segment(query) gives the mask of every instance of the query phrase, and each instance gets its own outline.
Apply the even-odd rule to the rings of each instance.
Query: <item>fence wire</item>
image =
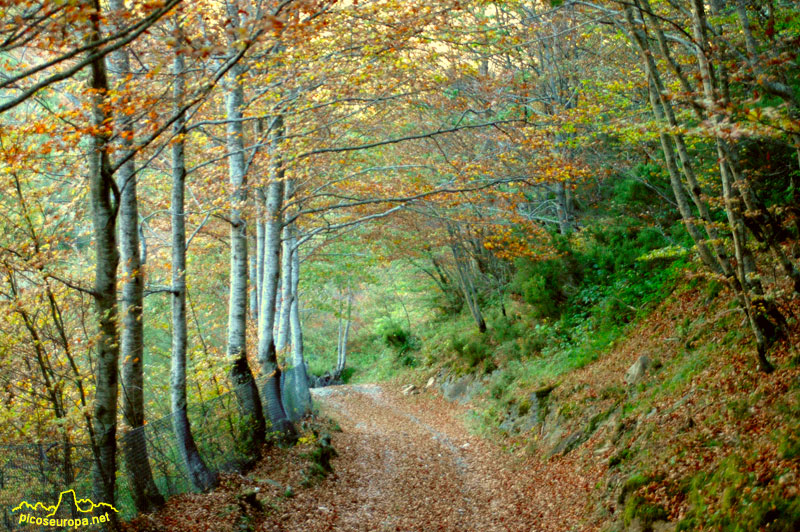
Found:
[[[91,445],[63,441],[31,444],[0,444],[0,530],[21,531],[96,530],[99,526],[66,527],[33,525],[19,522],[21,513],[35,514],[43,518],[48,512],[40,509],[35,512],[23,509],[12,511],[24,501],[33,506],[38,502],[45,506],[56,506],[62,493],[74,490],[77,499],[92,498],[92,473],[93,459]],[[191,483],[179,449],[173,428],[173,416],[169,415],[118,436],[116,499],[114,506],[119,512],[118,516],[124,520],[133,518],[137,513],[128,477],[126,459],[130,460],[133,471],[149,461],[156,486],[164,497],[195,491]],[[233,390],[205,401],[191,404],[187,407],[192,433],[201,456],[209,468],[218,472],[239,470],[251,459],[242,443],[249,440],[249,427]],[[79,517],[73,504],[60,504],[52,518],[69,519]],[[123,453],[124,445],[133,439],[143,436],[146,443],[146,451],[138,453]],[[263,382],[257,381],[258,390],[262,390]]]

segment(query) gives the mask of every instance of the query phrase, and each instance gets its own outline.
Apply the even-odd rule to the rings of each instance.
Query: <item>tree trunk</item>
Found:
[[[277,307],[277,334],[275,344],[279,362],[284,368],[280,384],[282,401],[286,412],[290,420],[294,421],[298,419],[295,401],[296,397],[294,391],[294,374],[289,349],[291,328],[290,321],[293,294],[292,271],[292,259],[293,251],[291,245],[291,225],[282,225],[282,241],[280,283],[280,303]],[[284,186],[284,194],[283,201],[284,205],[288,204],[293,195],[293,183],[290,178],[286,178]]]
[[[464,295],[464,299],[467,304],[471,314],[480,332],[485,333],[487,329],[486,323],[479,305],[477,292],[474,284],[473,275],[469,262],[469,258],[466,254],[460,241],[457,240],[456,232],[452,227],[448,227],[448,232],[452,240],[450,247],[452,252],[460,284]]]
[[[762,325],[763,320],[753,313],[758,311],[751,298],[747,271],[748,267],[755,271],[755,264],[747,245],[740,199],[733,187],[730,167],[721,141],[717,138],[717,148],[719,157],[725,209],[733,241],[736,264],[731,263],[723,246],[721,236],[714,226],[711,214],[703,197],[703,192],[692,168],[692,163],[682,135],[677,133],[671,135],[661,132],[660,136],[668,171],[680,212],[688,231],[697,244],[698,251],[704,263],[715,272],[723,275],[736,294],[740,304],[746,313],[756,340],[759,366],[763,371],[771,371],[771,366],[766,358],[767,336]],[[646,35],[634,18],[630,7],[625,7],[625,14],[635,43],[639,47],[649,80],[649,95],[652,108],[658,121],[665,120],[674,129],[678,129],[677,119],[663,84]],[[692,0],[692,29],[694,34],[697,60],[705,98],[711,101],[715,101],[711,67],[702,47],[705,43],[703,6],[701,0]],[[672,141],[677,150],[682,172],[688,183],[688,191],[705,225],[705,231],[711,241],[711,249],[706,245],[707,241],[693,221],[694,216],[685,200],[683,184],[680,179]],[[680,78],[684,88],[688,88],[689,83],[669,56],[664,39],[657,26],[656,34],[662,52]],[[695,109],[701,116],[704,111]]]
[[[559,233],[563,235],[569,234],[572,230],[572,221],[573,219],[571,202],[569,192],[565,183],[563,182],[559,182],[555,184],[556,190],[556,199],[558,219],[559,229]]]
[[[117,311],[116,288],[119,257],[116,238],[116,213],[118,197],[114,181],[108,152],[110,137],[108,126],[111,118],[107,112],[108,81],[105,62],[101,56],[91,62],[90,83],[92,90],[92,119],[93,131],[89,156],[90,199],[93,225],[93,236],[96,258],[95,279],[93,291],[98,329],[94,364],[95,372],[94,426],[96,441],[93,475],[93,501],[111,504],[115,502],[117,410],[119,358],[119,337],[117,325]],[[91,42],[101,41],[99,16],[101,12],[99,0],[95,0],[91,3],[98,16],[91,19]],[[116,516],[108,528],[117,529]]]
[[[66,421],[66,413],[64,407],[64,398],[62,382],[50,364],[50,358],[44,348],[45,344],[35,325],[35,321],[25,309],[20,305],[17,311],[30,335],[32,344],[36,357],[37,364],[41,373],[47,397],[52,405],[54,416],[64,428],[63,421]],[[74,471],[71,456],[71,448],[69,435],[68,431],[63,431],[62,437],[63,445],[63,480],[65,485],[70,485],[74,480]],[[13,273],[9,273],[9,282],[13,299],[18,301],[18,293]],[[34,392],[31,399],[36,399]]]
[[[278,329],[276,347],[279,356],[286,356],[285,350],[290,342],[291,325],[290,320],[292,300],[294,296],[292,276],[293,239],[292,238],[293,224],[285,224],[282,228],[282,241],[280,285],[281,289],[280,302],[278,309]],[[283,202],[286,206],[294,196],[294,181],[290,178],[285,178]]]
[[[733,238],[735,256],[737,260],[736,273],[740,293],[757,345],[757,359],[760,369],[765,372],[771,372],[774,368],[765,355],[774,336],[766,316],[767,310],[762,301],[763,289],[756,275],[755,263],[747,244],[742,203],[746,192],[734,190],[734,183],[732,178],[730,165],[731,161],[726,158],[725,148],[721,139],[716,138],[716,145],[719,159],[726,213]],[[712,64],[706,54],[705,17],[705,8],[702,0],[692,0],[692,27],[704,96],[712,101],[716,101],[716,91],[713,82]],[[715,116],[714,122],[719,122],[720,118]],[[756,297],[750,294],[752,288]]]
[[[240,80],[244,69],[238,63],[230,71],[229,84],[226,95],[228,162],[230,184],[232,188],[230,219],[231,250],[230,255],[230,281],[228,327],[228,355],[233,361],[230,374],[239,404],[248,425],[251,425],[252,438],[247,438],[249,448],[247,453],[255,457],[265,439],[265,421],[257,386],[247,360],[246,341],[248,297],[248,243],[246,231],[246,223],[241,213],[246,201],[246,162],[245,158],[242,117],[242,107],[244,103],[244,93]],[[234,13],[232,20],[237,20]]]
[[[687,231],[696,243],[698,254],[705,265],[714,272],[730,278],[733,270],[723,245],[721,236],[714,226],[713,218],[703,197],[701,188],[694,174],[693,168],[681,134],[670,135],[660,131],[659,136],[674,195]],[[632,35],[633,40],[639,49],[648,79],[648,94],[653,112],[658,121],[668,123],[673,129],[677,129],[677,121],[670,102],[666,98],[665,89],[646,36],[634,20],[632,8],[626,8],[625,13]],[[702,227],[695,223],[696,218],[689,202],[690,197],[700,215],[700,219],[703,223]],[[689,185],[685,188],[680,176],[681,170]],[[678,158],[681,163],[681,169],[678,168]],[[712,242],[709,248],[709,236]],[[676,147],[678,154],[676,158]]]
[[[280,283],[281,292],[280,299],[280,305],[278,309],[278,326],[276,342],[276,349],[279,356],[284,357],[288,343],[289,345],[291,301],[293,297],[291,275],[291,262],[292,252],[290,242],[290,227],[284,226],[282,232],[281,272]],[[284,194],[284,201],[285,203],[288,195]]]
[[[257,215],[256,238],[256,266],[255,281],[252,285],[255,287],[257,311],[253,314],[257,324],[261,307],[262,289],[264,280],[265,224],[264,212],[266,199],[263,188],[259,187],[256,192],[256,211]]]
[[[123,420],[130,429],[121,440],[125,459],[125,467],[134,502],[138,511],[142,513],[152,513],[165,503],[155,484],[151,470],[144,426],[143,369],[144,342],[143,337],[143,270],[140,252],[137,187],[135,160],[132,155],[134,130],[131,120],[120,114],[117,124],[123,157],[131,157],[118,171],[117,181],[120,191],[119,224],[121,258],[124,282],[122,290],[122,329],[121,333],[122,373],[122,400]],[[122,48],[111,54],[114,68],[122,83],[131,73],[127,48]],[[124,0],[111,0],[110,9],[122,13],[125,9]],[[122,105],[130,103],[126,98]]]
[[[299,273],[300,269],[299,250],[296,246],[296,230],[293,224],[290,228],[290,249],[292,249],[290,265],[292,294],[290,308],[289,318],[291,333],[291,359],[289,375],[291,375],[290,385],[287,390],[292,396],[291,407],[288,412],[292,421],[297,421],[311,412],[312,404],[309,388],[309,381],[304,356],[302,329],[299,311]]]
[[[253,321],[257,323],[258,319],[258,297],[259,281],[257,261],[257,256],[258,252],[257,247],[257,243],[251,238],[251,248],[248,253],[250,265],[249,276],[249,298],[250,316]]]
[[[201,491],[208,491],[217,484],[217,475],[208,469],[200,454],[193,437],[187,411],[186,383],[187,332],[186,309],[186,238],[184,200],[185,179],[186,173],[184,148],[185,118],[182,114],[174,124],[175,139],[172,145],[172,299],[172,324],[173,328],[170,384],[171,390],[172,421],[179,450],[186,466],[189,478],[195,488]],[[175,57],[173,66],[174,82],[174,103],[176,111],[180,109],[183,103],[185,66],[183,56],[178,53]]]
[[[335,371],[334,378],[338,380],[345,369],[346,365],[347,346],[351,324],[352,298],[352,293],[348,287],[347,306],[346,314],[344,318],[340,317],[339,322],[339,339],[337,347],[337,365]]]
[[[275,306],[280,268],[281,234],[284,179],[284,169],[278,152],[283,134],[282,117],[277,116],[272,126],[271,153],[273,160],[270,178],[265,194],[264,267],[259,318],[258,359],[265,381],[263,385],[264,406],[266,417],[270,422],[272,431],[276,431],[282,439],[295,439],[296,432],[283,407],[280,390],[280,370],[277,363],[277,355],[274,338]]]
[[[733,142],[717,136],[716,143],[719,160],[727,163],[735,183],[735,191],[741,196],[746,208],[745,225],[759,242],[766,243],[786,274],[793,280],[795,293],[800,293],[800,271],[785,252],[781,245],[783,230],[781,224],[756,196],[742,174]],[[653,14],[648,0],[641,0],[648,18],[654,27],[660,51],[681,83],[685,93],[691,93],[695,90],[681,67],[671,56],[665,35],[661,27],[661,21]],[[737,12],[746,42],[748,63],[756,75],[761,75],[761,69],[756,60],[756,47],[744,6],[741,0],[737,0]],[[708,101],[716,100],[707,58],[703,55],[699,62],[704,95]],[[699,105],[692,105],[693,109],[699,120],[704,122],[708,119],[706,111]],[[723,63],[720,69],[721,84],[725,87],[729,85],[727,71]],[[790,95],[780,95],[792,107],[794,100]],[[701,28],[698,43],[705,43],[705,33]],[[702,49],[696,48],[695,53],[706,54]],[[768,81],[764,81],[767,88],[773,84]],[[719,117],[715,116],[713,120],[719,124]],[[772,313],[778,313],[777,308],[773,308]],[[723,94],[727,94],[728,90],[722,90]],[[731,103],[726,99],[725,104]],[[704,69],[707,75],[703,75]]]

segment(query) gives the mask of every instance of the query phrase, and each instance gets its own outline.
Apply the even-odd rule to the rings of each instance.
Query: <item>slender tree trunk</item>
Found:
[[[281,390],[281,396],[285,410],[290,420],[294,421],[298,419],[297,413],[296,396],[294,392],[294,369],[291,363],[290,344],[290,335],[291,331],[290,318],[293,296],[292,267],[291,226],[285,223],[282,228],[282,241],[280,283],[280,303],[277,307],[277,324],[276,347],[279,362],[284,366],[280,384]],[[284,186],[284,205],[288,204],[293,194],[293,180],[287,177]]]
[[[345,329],[344,304],[342,298],[339,301],[338,317],[337,352],[337,360],[335,368],[334,366],[333,378],[338,379],[340,372],[340,368],[342,365],[342,355],[345,349],[344,335]]]
[[[309,381],[304,356],[304,348],[301,321],[299,311],[299,277],[300,267],[299,250],[296,246],[296,230],[293,225],[290,229],[291,236],[290,240],[292,252],[291,257],[291,276],[292,294],[289,319],[291,331],[291,386],[289,390],[293,397],[292,403],[293,407],[289,412],[290,418],[296,421],[310,413],[312,408],[312,403],[309,388]]]
[[[249,306],[250,316],[253,321],[257,323],[258,319],[258,296],[259,282],[257,260],[257,243],[251,238],[251,242],[250,249],[248,253],[250,265],[249,268]]]
[[[78,403],[83,411],[90,443],[93,450],[97,450],[97,446],[96,439],[90,412],[89,413],[86,389],[84,386],[84,378],[77,365],[75,359],[66,331],[63,319],[63,314],[59,307],[54,294],[49,284],[46,289],[50,313],[52,318],[58,332],[58,337],[68,362],[71,373],[78,391]],[[71,471],[65,478],[74,480],[73,473],[75,472]],[[67,452],[65,449],[65,461]],[[73,467],[70,463],[70,471]]]
[[[487,329],[486,323],[481,311],[473,279],[473,275],[470,267],[469,260],[460,242],[456,240],[456,232],[452,227],[448,227],[448,231],[452,240],[451,249],[463,294],[471,314],[480,332],[485,333]]]
[[[755,239],[771,251],[786,276],[792,280],[795,293],[800,295],[800,271],[785,252],[781,245],[782,224],[766,207],[754,192],[742,170],[734,141],[718,137],[715,138],[719,161],[726,166],[733,180],[735,192],[744,204],[743,222]],[[719,83],[722,87],[723,101],[726,105],[730,103],[729,76],[723,57],[719,62]],[[713,67],[706,55],[707,49],[705,28],[698,28],[695,23],[695,33],[702,38],[703,48],[697,47],[697,53],[704,57],[701,67],[701,75],[704,68],[710,72]],[[707,99],[716,93],[712,78],[702,75],[704,93]],[[776,305],[770,302],[763,301],[768,308],[768,313],[775,317],[780,327],[785,320]],[[754,71],[761,76],[761,70],[750,54],[752,43],[747,44],[749,62]],[[742,24],[747,42],[753,39],[745,14]],[[760,279],[754,274],[754,289],[758,295],[763,295]],[[784,98],[790,108],[795,106],[794,98]],[[719,10],[712,1],[712,13],[718,16]],[[704,22],[705,16],[700,12],[700,18],[695,17],[695,22]],[[715,115],[714,120],[718,124],[721,118]],[[742,8],[743,4],[738,1],[738,7]],[[742,13],[738,13],[741,19]]]
[[[726,158],[725,148],[721,139],[717,138],[716,145],[719,158],[726,212],[728,223],[731,228],[736,259],[736,274],[744,307],[757,343],[757,360],[761,371],[771,372],[774,368],[765,355],[774,335],[767,330],[767,309],[762,300],[763,289],[756,275],[755,262],[747,244],[742,203],[747,192],[734,190],[735,185],[731,173],[730,160]],[[712,101],[716,101],[716,92],[713,79],[712,65],[706,53],[705,18],[705,8],[702,0],[692,0],[692,29],[695,40],[696,52],[703,88],[704,96]],[[720,117],[715,117],[714,121],[718,122]]]
[[[130,430],[121,438],[128,481],[137,510],[142,513],[152,513],[165,503],[155,484],[151,470],[144,426],[143,365],[144,344],[143,335],[143,291],[144,277],[140,253],[137,187],[135,160],[132,155],[134,132],[132,121],[121,114],[118,121],[118,131],[123,157],[131,157],[118,171],[117,181],[120,191],[119,224],[121,258],[124,282],[122,290],[122,325],[121,338],[122,370],[122,400],[123,420]],[[127,48],[121,48],[112,54],[114,69],[122,82],[132,73]],[[126,9],[124,0],[111,0],[110,5],[112,10],[122,13]],[[127,98],[120,103],[124,106],[130,103]]]
[[[752,261],[747,248],[746,237],[739,199],[735,197],[730,177],[727,171],[722,169],[723,191],[728,222],[731,227],[736,261],[736,274],[740,297],[757,344],[757,359],[760,370],[768,373],[774,370],[766,355],[771,340],[764,327],[764,317],[766,309],[755,301],[750,293],[747,271],[748,263]]]
[[[264,213],[266,198],[262,188],[258,188],[256,198],[257,210],[256,251],[257,249],[256,262],[256,280],[254,284],[256,288],[257,304],[256,322],[258,323],[258,317],[260,313],[264,279],[265,251],[265,224]]]
[[[742,196],[748,214],[744,221],[746,225],[757,240],[766,243],[786,275],[793,280],[795,293],[800,293],[800,271],[781,246],[781,223],[764,206],[755,195],[742,173],[734,144],[726,139],[716,137],[716,144],[719,160],[726,162],[733,177],[736,191]],[[684,92],[691,93],[695,90],[681,67],[670,54],[666,36],[661,28],[661,21],[652,14],[652,9],[648,0],[640,0],[649,21],[654,28],[661,54],[665,58],[682,85]],[[761,69],[756,60],[756,47],[743,2],[737,0],[737,13],[745,38],[747,49],[747,61],[755,74],[761,75]],[[704,95],[709,102],[715,99],[711,76],[707,58],[703,55],[700,66],[709,75],[701,77]],[[707,112],[700,105],[693,105],[693,109],[700,121],[707,121]],[[719,70],[723,85],[727,86],[728,75],[723,65]],[[794,105],[792,95],[781,95],[790,106]],[[705,43],[704,33],[701,29],[700,36]],[[775,84],[766,80],[767,86]],[[700,48],[695,53],[704,53]],[[719,122],[719,117],[714,117],[715,122]],[[723,90],[724,95],[729,91]]]
[[[569,234],[572,229],[572,212],[569,194],[566,184],[562,182],[558,182],[556,185],[556,196],[559,230],[560,234],[565,235]]]
[[[343,342],[345,326],[345,322],[344,318],[341,314],[342,309],[342,305],[340,303],[340,314],[338,318],[337,351],[337,360],[336,365],[333,373],[334,379],[338,378],[339,373],[339,369],[342,364]]]
[[[722,243],[721,236],[714,226],[714,222],[694,173],[692,163],[681,134],[670,135],[660,131],[659,136],[672,188],[686,229],[696,244],[698,253],[703,263],[714,272],[729,277],[734,273]],[[666,98],[665,89],[646,36],[634,19],[631,8],[626,8],[625,13],[635,44],[638,46],[648,78],[648,91],[651,107],[658,121],[668,123],[672,128],[677,129],[677,121],[670,102]],[[702,227],[695,222],[697,218],[692,211],[688,198],[692,200],[700,215],[700,219],[703,223]],[[680,176],[681,170],[689,185],[685,188]],[[681,169],[677,166],[679,158],[681,163]],[[708,244],[710,236],[711,248]],[[676,147],[678,154],[676,158]]]
[[[346,365],[347,348],[349,335],[351,324],[352,298],[352,293],[348,287],[347,308],[345,317],[339,319],[339,326],[340,332],[337,353],[337,364],[334,376],[335,379],[339,379],[345,369]]]
[[[93,236],[96,257],[94,296],[98,328],[96,346],[95,369],[94,429],[96,438],[95,461],[93,472],[93,495],[95,502],[115,503],[117,410],[119,357],[119,337],[117,325],[117,311],[116,288],[119,259],[116,237],[116,215],[118,198],[108,153],[110,138],[109,124],[111,118],[107,112],[108,80],[104,58],[98,57],[91,62],[90,83],[92,90],[92,119],[93,131],[89,156],[90,199],[93,225]],[[101,9],[99,0],[93,0],[92,5],[98,16],[92,18],[90,41],[97,42],[101,41],[100,22]],[[115,516],[109,528],[117,529],[117,524]]]
[[[742,208],[732,179],[730,162],[721,139],[717,139],[717,148],[720,159],[720,173],[722,181],[724,205],[733,242],[736,264],[732,265],[723,246],[721,236],[714,226],[708,206],[702,197],[702,190],[692,168],[692,163],[682,135],[659,133],[671,181],[681,214],[688,231],[697,244],[698,251],[705,264],[724,276],[729,284],[735,291],[743,309],[746,313],[756,340],[759,366],[764,372],[772,369],[766,358],[767,336],[758,309],[761,305],[753,305],[748,268],[755,272],[755,263],[747,245]],[[678,122],[657,68],[648,39],[639,23],[635,22],[631,7],[625,7],[625,14],[635,42],[639,48],[649,80],[649,94],[653,110],[659,122],[665,120],[673,129],[677,129]],[[710,101],[715,101],[712,67],[702,48],[705,44],[703,4],[701,0],[692,0],[692,30],[694,34],[697,60],[705,98]],[[706,240],[694,224],[694,216],[683,198],[683,185],[680,180],[672,144],[673,140],[680,160],[682,172],[688,183],[688,190],[705,226],[705,230],[711,241],[711,250],[706,245]],[[656,34],[662,53],[676,72],[684,88],[689,89],[689,81],[669,55],[665,40],[656,24]],[[702,117],[704,110],[695,108],[696,112]],[[646,16],[640,11],[643,22]]]
[[[247,452],[253,456],[257,454],[265,439],[265,421],[257,386],[247,359],[246,340],[248,296],[248,243],[245,221],[241,212],[246,203],[246,166],[242,117],[242,107],[244,103],[244,92],[240,82],[243,71],[242,65],[236,64],[230,71],[229,84],[226,95],[228,161],[230,182],[232,189],[230,220],[231,249],[230,254],[230,280],[228,334],[228,355],[233,361],[230,374],[240,407],[252,428],[252,439],[248,438],[251,448]],[[233,20],[237,20],[237,15],[228,11]]]
[[[208,491],[217,484],[217,475],[208,469],[200,454],[193,437],[187,411],[186,367],[187,349],[186,288],[186,240],[184,198],[186,169],[185,164],[185,118],[182,114],[174,125],[175,139],[172,144],[172,322],[173,329],[171,365],[171,400],[173,425],[179,449],[187,469],[190,480],[197,490]],[[173,67],[174,81],[174,103],[176,111],[183,105],[185,64],[182,53],[175,56]]]
[[[278,311],[278,328],[276,342],[276,349],[279,356],[285,356],[286,347],[289,343],[291,302],[293,295],[291,277],[291,261],[292,251],[290,245],[290,230],[289,226],[284,226],[282,230],[281,275],[280,280],[281,289],[280,304]],[[284,201],[286,201],[286,195],[284,195]]]
[[[20,306],[17,312],[22,318],[24,324],[30,335],[37,363],[43,379],[45,392],[52,406],[55,418],[61,422],[66,421],[66,413],[64,407],[64,396],[59,376],[55,373],[49,362],[50,358],[44,348],[45,344],[36,327],[34,319]],[[74,471],[72,465],[69,434],[64,430],[62,435],[63,447],[63,480],[66,485],[70,485],[74,480]],[[13,274],[9,274],[9,282],[14,301],[18,299],[18,294]]]
[[[292,224],[283,224],[282,231],[281,274],[280,279],[281,293],[278,314],[278,331],[276,343],[276,348],[279,355],[285,355],[285,351],[290,341],[291,326],[290,319],[292,300],[294,296],[292,276],[292,257],[294,252],[292,234],[293,228]],[[285,179],[283,204],[288,205],[294,195],[294,181],[290,178]]]
[[[347,354],[349,335],[352,323],[348,317],[346,322],[342,339],[339,361],[337,368],[337,378],[341,378],[342,374],[346,368]]]
[[[277,353],[274,338],[275,306],[280,270],[281,233],[284,179],[284,171],[279,152],[283,130],[282,117],[278,116],[273,120],[270,147],[273,162],[265,196],[264,269],[259,317],[258,359],[265,381],[263,385],[264,407],[266,416],[271,425],[271,430],[277,432],[281,438],[290,440],[296,438],[296,432],[284,409],[280,389],[280,371],[277,361]]]
[[[758,54],[756,41],[753,36],[744,0],[735,0],[736,11],[745,39],[746,48],[749,62],[752,66],[755,62]]]

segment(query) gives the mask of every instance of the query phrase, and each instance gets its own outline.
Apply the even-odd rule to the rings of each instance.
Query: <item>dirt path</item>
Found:
[[[257,526],[259,531],[500,531],[557,531],[586,530],[584,509],[592,481],[575,473],[579,469],[573,461],[560,460],[544,463],[537,459],[519,460],[466,431],[461,420],[464,410],[428,393],[407,397],[394,389],[366,385],[330,387],[315,392],[315,399],[326,414],[338,422],[342,430],[333,434],[333,444],[339,455],[334,461],[335,473],[311,489],[304,489],[268,514]]]

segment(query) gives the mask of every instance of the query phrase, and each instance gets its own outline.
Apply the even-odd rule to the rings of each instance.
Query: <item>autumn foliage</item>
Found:
[[[792,2],[733,0],[466,1],[204,0],[108,1],[0,0],[0,444],[85,445],[93,457],[93,495],[114,502],[121,455],[144,456],[142,474],[128,470],[138,511],[149,512],[164,503],[151,476],[145,440],[117,446],[127,435],[166,415],[181,417],[174,430],[193,487],[206,492],[218,479],[192,441],[189,407],[232,392],[255,437],[247,442],[254,462],[266,443],[297,441],[297,425],[311,413],[309,387],[323,371],[343,379],[349,344],[358,355],[385,353],[396,367],[447,367],[460,374],[526,368],[521,389],[595,371],[605,380],[602,356],[682,285],[696,282],[711,294],[704,305],[692,291],[689,328],[711,313],[706,330],[746,329],[738,344],[708,355],[708,365],[721,375],[707,401],[745,402],[740,386],[762,396],[729,422],[693,412],[691,436],[667,453],[676,463],[649,463],[647,481],[636,487],[637,501],[665,508],[669,518],[708,527],[727,521],[705,522],[700,507],[738,509],[730,494],[717,501],[682,483],[707,461],[717,468],[704,480],[726,486],[748,472],[771,496],[748,499],[749,508],[796,496],[766,472],[772,467],[795,475],[796,441],[766,415],[792,393],[797,333],[795,301],[800,293],[800,82],[797,75],[800,11]],[[703,442],[734,440],[746,430],[763,457],[709,450]],[[682,411],[655,394],[651,404],[668,427]],[[485,418],[498,422],[505,389],[501,383]],[[74,457],[63,451],[65,485],[75,481]],[[401,348],[380,341],[386,330],[402,332]],[[606,472],[589,466],[585,478],[594,481]],[[663,433],[653,447],[678,445]]]

